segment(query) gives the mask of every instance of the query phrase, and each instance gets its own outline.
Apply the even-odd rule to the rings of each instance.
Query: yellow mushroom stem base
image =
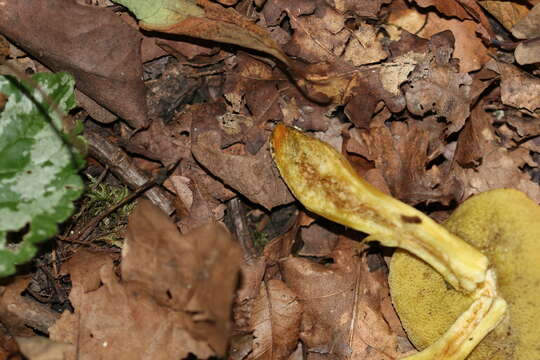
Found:
[[[427,359],[450,360],[465,359],[478,343],[501,321],[506,309],[506,302],[497,295],[495,274],[488,267],[488,257],[416,209],[378,190],[359,176],[346,159],[328,144],[306,135],[299,130],[279,124],[274,129],[271,140],[273,157],[282,177],[296,198],[309,210],[333,221],[371,235],[365,241],[379,241],[384,245],[406,249],[432,266],[457,290],[472,293],[475,300],[439,340],[421,352],[406,359],[413,360]]]

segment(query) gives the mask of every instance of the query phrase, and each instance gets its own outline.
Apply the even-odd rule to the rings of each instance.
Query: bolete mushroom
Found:
[[[446,329],[423,350],[407,359],[414,360],[428,359],[449,360],[465,359],[480,341],[501,322],[506,310],[506,301],[497,293],[496,274],[485,255],[419,211],[381,192],[360,177],[343,156],[327,144],[304,134],[299,130],[279,124],[274,129],[271,140],[273,157],[282,177],[294,195],[308,210],[341,224],[369,234],[365,241],[378,241],[384,245],[402,248],[415,255],[433,267],[453,288],[466,294],[470,300],[464,304],[450,326]]]
[[[498,189],[479,194],[465,201],[444,224],[447,229],[478,249],[487,256],[496,272],[499,293],[508,303],[508,312],[502,323],[482,340],[467,359],[472,360],[523,360],[540,359],[540,206],[519,191],[508,189]],[[397,249],[391,260],[389,281],[394,305],[411,340],[417,348],[424,349],[435,341],[473,301],[470,297],[449,287],[441,276],[422,260],[408,252]]]

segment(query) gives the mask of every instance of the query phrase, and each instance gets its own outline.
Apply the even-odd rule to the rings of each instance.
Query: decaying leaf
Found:
[[[145,88],[142,79],[142,68],[139,48],[141,37],[137,32],[108,9],[80,5],[72,1],[53,0],[32,2],[6,1],[2,5],[3,20],[0,25],[0,31],[28,52],[55,71],[67,71],[75,77],[77,88],[101,105],[123,118],[135,128],[147,126],[145,92]]]
[[[317,263],[304,258],[290,258],[284,261],[282,265],[284,279],[287,284],[299,297],[304,307],[301,338],[307,351],[307,359],[382,359],[389,360],[404,355],[411,347],[403,349],[398,345],[398,337],[389,326],[380,308],[388,294],[384,271],[385,267],[376,261],[383,261],[376,255],[368,255],[365,251],[365,246],[342,237],[329,257],[334,261],[326,265]]]
[[[103,286],[96,289],[86,289],[77,277],[73,278],[73,286],[70,297],[75,313],[65,312],[60,320],[50,329],[52,339],[78,345],[78,358],[91,359],[101,356],[105,359],[129,359],[147,357],[162,359],[186,357],[190,352],[202,358],[225,354],[230,334],[231,322],[230,317],[233,295],[236,284],[241,256],[238,245],[234,243],[223,225],[211,223],[182,236],[169,218],[148,201],[142,200],[130,218],[128,239],[123,249],[122,281],[116,276],[110,260],[105,265],[100,261],[95,262],[93,272],[98,273]]]
[[[268,209],[273,207],[291,202],[293,199],[286,186],[280,179],[270,160],[270,155],[267,144],[261,148],[256,155],[243,155],[229,154],[222,151],[219,145],[223,138],[217,131],[210,131],[198,133],[198,130],[194,130],[192,148],[193,155],[207,169],[231,187],[235,189],[252,201],[260,204]]]
[[[251,317],[251,327],[253,331],[253,352],[245,359],[254,360],[274,360],[287,359],[296,348],[299,337],[302,312],[302,306],[294,292],[288,288],[286,284],[279,280],[271,280],[261,285],[259,295],[254,301]]]

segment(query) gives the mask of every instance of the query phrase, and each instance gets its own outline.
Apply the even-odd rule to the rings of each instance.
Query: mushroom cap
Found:
[[[482,340],[467,359],[472,360],[525,360],[540,359],[540,206],[520,192],[512,189],[498,189],[479,194],[465,201],[444,224],[446,228],[479,250],[487,256],[496,272],[499,294],[508,302],[508,312],[501,324]],[[420,349],[424,349],[438,339],[470,305],[473,301],[471,297],[455,290],[445,282],[441,275],[423,261],[405,250],[396,250],[391,261],[389,278],[392,300],[406,331],[414,345]]]

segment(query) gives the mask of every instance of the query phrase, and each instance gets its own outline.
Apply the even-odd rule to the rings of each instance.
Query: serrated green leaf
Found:
[[[12,274],[15,270],[15,265],[28,261],[35,255],[36,248],[35,244],[51,237],[57,232],[57,224],[70,216],[73,211],[73,201],[81,195],[83,190],[83,183],[77,172],[82,163],[82,155],[72,152],[63,132],[61,114],[65,114],[75,106],[74,88],[74,79],[67,73],[49,74],[35,74],[33,80],[40,86],[39,90],[12,77],[0,76],[0,92],[9,99],[0,117],[0,277]],[[26,231],[20,243],[15,244],[8,242],[9,234]]]

